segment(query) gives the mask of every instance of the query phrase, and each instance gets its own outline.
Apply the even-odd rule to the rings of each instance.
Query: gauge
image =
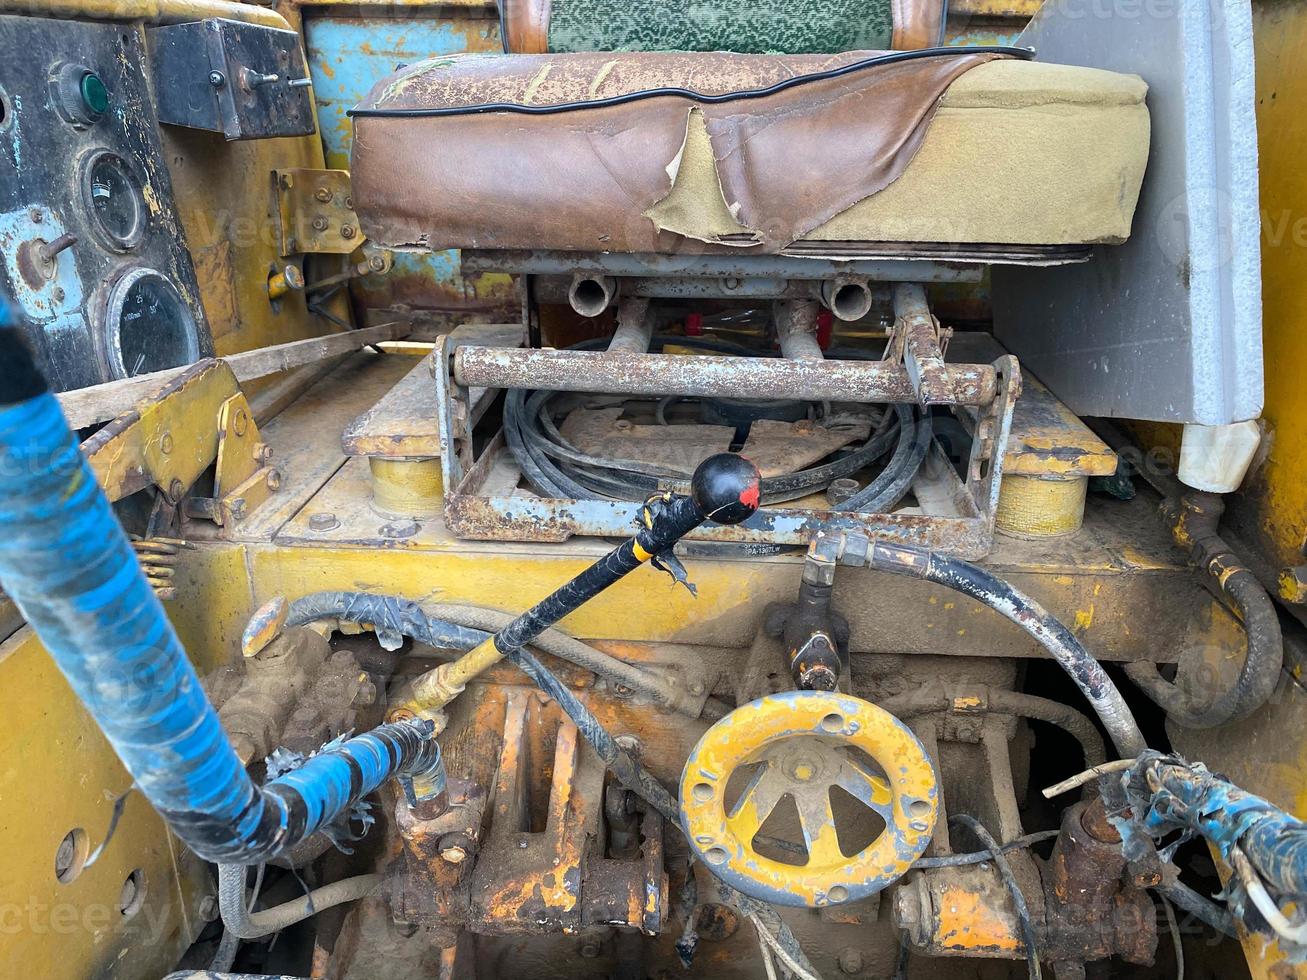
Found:
[[[83,190],[84,201],[93,218],[96,229],[109,246],[120,251],[132,248],[139,243],[144,234],[146,213],[141,184],[126,161],[116,154],[108,151],[101,151],[90,156],[84,169]]]
[[[114,283],[109,292],[104,322],[105,334],[111,369],[117,377],[131,377],[191,363],[200,357],[199,336],[194,316],[176,286],[162,273],[146,268],[136,268],[125,273]]]

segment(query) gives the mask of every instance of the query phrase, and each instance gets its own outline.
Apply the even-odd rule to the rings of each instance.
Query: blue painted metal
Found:
[[[502,50],[497,20],[479,18],[421,19],[343,18],[332,16],[310,16],[305,19],[305,44],[317,102],[320,127],[329,167],[348,170],[353,130],[345,111],[364,100],[375,83],[391,74],[400,65],[453,53]],[[391,280],[428,280],[434,285],[433,294],[457,305],[460,298],[474,301],[465,282],[457,249],[424,253],[395,253]]]
[[[0,408],[0,580],[144,793],[183,840],[205,859],[227,863],[254,863],[281,853],[328,823],[392,775],[429,776],[440,759],[427,722],[390,724],[330,748],[260,789],[252,783],[231,746],[191,664],[63,416],[56,397],[48,392]],[[14,331],[4,328],[0,354],[8,379],[30,379],[33,370]],[[0,390],[0,405],[15,393]]]

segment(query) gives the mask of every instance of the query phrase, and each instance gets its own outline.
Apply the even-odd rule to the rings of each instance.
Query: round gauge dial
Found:
[[[117,250],[125,250],[138,245],[145,231],[146,210],[140,183],[126,161],[110,151],[100,151],[88,160],[85,169],[83,192],[86,206],[94,219],[95,225],[108,244]]]
[[[111,369],[117,377],[131,377],[191,363],[199,358],[200,348],[197,325],[189,307],[174,284],[162,274],[152,269],[138,268],[125,273],[113,284],[108,296],[104,325]]]

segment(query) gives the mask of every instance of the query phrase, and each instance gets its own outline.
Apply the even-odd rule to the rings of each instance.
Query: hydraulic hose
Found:
[[[1102,737],[1089,718],[1072,707],[1050,699],[1003,689],[986,688],[981,694],[986,712],[1022,717],[1054,725],[1073,737],[1080,745],[1086,769],[1091,769],[1107,761]],[[879,707],[899,718],[906,719],[923,713],[950,709],[954,700],[941,684],[928,684],[919,689],[878,701]]]
[[[1246,717],[1266,703],[1276,689],[1283,664],[1283,639],[1276,606],[1253,574],[1217,533],[1225,504],[1220,494],[1194,491],[1186,495],[1172,512],[1176,542],[1191,549],[1196,561],[1212,585],[1231,603],[1243,625],[1246,633],[1246,656],[1233,685],[1209,698],[1195,697],[1183,688],[1163,678],[1151,661],[1127,664],[1125,674],[1179,726],[1197,729],[1214,728]],[[1199,670],[1209,669],[1196,651],[1194,667]],[[1191,666],[1182,662],[1181,671]]]
[[[251,912],[246,908],[245,884],[246,866],[221,864],[219,868],[218,898],[222,921],[229,934],[245,940],[256,939],[285,929],[326,909],[376,893],[384,879],[380,874],[364,874],[331,883],[285,903],[266,910]]]
[[[415,721],[385,725],[315,755],[302,766],[258,788],[249,779],[112,510],[20,332],[0,325],[0,580],[143,793],[177,835],[201,857],[220,863],[253,863],[277,856],[328,824],[393,775],[428,776],[440,758],[428,723]]]
[[[470,650],[517,618],[513,614],[475,606],[441,604],[425,608],[410,600],[394,596],[360,592],[326,591],[305,596],[289,604],[285,627],[295,627],[326,618],[374,626],[377,630],[398,633],[439,649]],[[720,718],[726,709],[718,702],[690,697],[674,685],[649,672],[611,656],[553,627],[533,639],[532,646],[648,697],[660,705],[693,717]],[[253,621],[246,629],[247,638],[259,625]]]
[[[869,546],[866,563],[871,568],[926,580],[969,596],[987,605],[1032,636],[1062,667],[1085,695],[1123,758],[1134,758],[1147,747],[1137,723],[1115,684],[1069,629],[1034,600],[998,577],[976,565],[923,549],[876,541]]]

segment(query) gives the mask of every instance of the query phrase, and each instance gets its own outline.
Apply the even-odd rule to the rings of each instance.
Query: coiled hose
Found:
[[[1164,709],[1171,721],[1186,728],[1211,729],[1246,717],[1268,701],[1278,684],[1283,662],[1283,639],[1277,611],[1266,591],[1217,533],[1225,505],[1221,495],[1196,491],[1186,494],[1171,514],[1177,543],[1192,549],[1196,561],[1210,582],[1231,603],[1243,625],[1246,635],[1246,655],[1234,685],[1207,698],[1197,698],[1183,688],[1162,678],[1153,662],[1137,662],[1125,665],[1126,674],[1151,700]],[[1202,660],[1200,651],[1194,651],[1193,663],[1181,663],[1181,671],[1211,670]]]
[[[1070,630],[1034,600],[1003,580],[974,564],[915,547],[875,542],[869,547],[866,562],[870,568],[924,579],[977,599],[1027,632],[1059,663],[1085,695],[1123,758],[1135,758],[1146,748],[1146,742],[1131,711],[1113,682],[1096,659],[1092,657]]]
[[[642,499],[665,488],[683,492],[686,476],[639,460],[600,458],[580,451],[562,436],[552,419],[550,405],[556,392],[510,389],[504,404],[504,441],[530,486],[546,496],[570,499]],[[861,491],[837,505],[838,510],[874,512],[888,511],[904,497],[929,449],[933,427],[928,411],[917,417],[912,407],[897,404],[861,446],[841,458],[791,473],[767,477],[762,480],[762,504],[773,504],[804,497],[875,463],[894,445],[894,451],[883,470]],[[740,356],[769,356],[736,344],[692,338],[655,336],[650,349],[657,352],[667,343]],[[598,349],[605,340],[593,340],[574,345],[573,350]],[[871,359],[866,352],[842,351],[839,356],[846,359]]]

